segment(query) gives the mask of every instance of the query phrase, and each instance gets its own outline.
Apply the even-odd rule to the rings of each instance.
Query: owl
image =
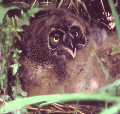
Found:
[[[85,34],[87,33],[86,28],[85,22],[81,19],[79,17],[75,16],[71,13],[70,12],[63,9],[54,9],[47,11],[43,12],[43,14],[37,14],[35,19],[32,20],[30,25],[29,26],[25,28],[24,32],[22,34],[22,38],[21,45],[23,52],[24,60],[23,57],[21,61],[23,65],[23,71],[22,77],[24,81],[22,82],[26,85],[28,82],[31,86],[33,82],[35,86],[37,83],[36,81],[41,80],[38,84],[41,92],[41,88],[45,88],[47,86],[42,85],[41,87],[41,83],[44,83],[45,85],[52,86],[52,82],[57,83],[58,80],[62,82],[62,81],[66,80],[69,76],[69,75],[66,70],[66,63],[74,59],[78,50],[81,49],[86,46],[87,42],[88,42]],[[45,79],[49,77],[52,81],[50,81],[50,82]]]
[[[97,39],[93,36],[90,36],[90,32],[88,24],[82,19],[79,16],[75,15],[66,9],[57,8],[39,12],[35,17],[30,20],[30,25],[24,28],[24,32],[22,32],[20,46],[23,52],[21,57],[20,62],[22,66],[19,77],[20,77],[22,85],[24,90],[27,91],[29,96],[38,95],[42,95],[60,93],[68,93],[87,92],[91,92],[96,90],[105,84],[107,79],[99,66],[99,64],[96,59],[92,57],[91,52],[92,48],[94,44],[91,39]]]

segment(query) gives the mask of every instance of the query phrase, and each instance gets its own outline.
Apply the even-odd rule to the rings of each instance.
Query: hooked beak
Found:
[[[63,37],[63,41],[64,45],[63,47],[66,52],[74,59],[76,55],[76,47],[74,45],[73,36],[70,35],[72,34],[67,34]]]
[[[66,47],[64,47],[64,50],[68,52],[70,56],[74,59],[76,55],[76,48],[73,49],[75,50],[72,50]]]

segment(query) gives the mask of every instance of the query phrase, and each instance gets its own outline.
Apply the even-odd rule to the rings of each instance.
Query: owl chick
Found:
[[[21,63],[23,66],[21,73],[22,80],[24,88],[29,91],[32,91],[28,88],[34,89],[39,88],[37,91],[41,94],[48,93],[50,92],[44,92],[42,91],[47,91],[50,86],[52,90],[49,90],[49,91],[54,90],[51,86],[55,86],[59,85],[60,87],[63,81],[67,80],[68,77],[69,79],[69,74],[67,73],[66,66],[67,63],[75,58],[77,51],[78,50],[82,48],[87,45],[86,30],[86,25],[84,21],[78,17],[73,15],[72,13],[63,9],[51,9],[53,10],[45,11],[44,14],[40,14],[36,15],[36,18],[32,20],[31,24],[27,27],[25,29],[23,33],[22,32],[22,37],[21,46],[23,51],[23,55],[21,59]],[[64,87],[63,90],[61,91],[64,91]],[[61,82],[60,86],[59,84]]]
[[[105,84],[107,79],[99,66],[99,64],[95,58],[91,55],[91,52],[93,45],[91,42],[88,43],[88,38],[90,39],[87,34],[88,34],[87,26],[89,26],[79,17],[78,17],[69,11],[68,11],[64,9],[51,9],[51,10],[40,13],[36,15],[36,18],[32,19],[30,25],[24,29],[24,31],[22,35],[21,47],[23,51],[23,54],[20,61],[22,65],[22,67],[20,73],[20,77],[23,85],[23,89],[27,91],[29,96],[36,95],[47,94],[60,93],[85,92],[95,91],[99,88]],[[91,37],[94,39],[92,35]],[[88,45],[86,48],[87,43]]]

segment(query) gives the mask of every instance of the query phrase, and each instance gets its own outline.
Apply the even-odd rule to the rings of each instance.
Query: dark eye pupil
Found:
[[[83,34],[80,28],[76,26],[72,26],[70,30],[70,32],[74,38],[74,46],[75,44],[77,48],[79,48],[83,47],[86,43],[86,38]]]
[[[53,49],[57,48],[58,44],[59,44],[61,39],[62,39],[63,35],[63,32],[59,30],[56,30],[52,31],[49,35],[49,43],[52,49],[53,47]]]
[[[58,41],[60,39],[58,37],[54,37],[54,40]]]
[[[80,36],[81,32],[79,27],[73,26],[72,26],[70,30],[70,32],[73,36],[74,38],[78,38]]]

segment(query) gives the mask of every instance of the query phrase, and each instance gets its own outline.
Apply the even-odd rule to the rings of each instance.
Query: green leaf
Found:
[[[4,7],[1,3],[0,6],[0,24],[4,23],[3,22],[3,19],[7,12],[10,10],[18,8],[18,7],[13,6],[11,7]]]
[[[110,6],[112,13],[115,18],[116,28],[119,40],[120,38],[120,19],[114,5],[113,0],[108,0],[108,2]]]
[[[117,114],[120,110],[120,103],[118,104],[113,106],[109,108],[107,108],[100,113],[101,114]]]
[[[12,112],[16,110],[22,109],[23,108],[28,105],[39,103],[41,107],[42,106],[43,106],[55,103],[62,103],[74,101],[102,101],[117,102],[117,103],[119,102],[120,104],[120,97],[111,96],[106,94],[84,94],[80,93],[82,94],[64,94],[48,95],[36,96],[25,98],[21,98],[20,100],[20,98],[13,101],[11,101],[7,103],[3,106],[1,107],[0,112],[2,114]]]
[[[33,18],[34,14],[35,14],[41,10],[41,8],[37,7],[32,7],[29,11],[28,9],[28,14],[30,18],[32,16]]]
[[[110,95],[116,95],[117,96],[118,95],[119,97],[120,93],[120,80],[117,80],[112,83],[104,87],[99,90],[100,93],[105,92]]]
[[[17,75],[16,74],[20,66],[20,65],[21,64],[17,63],[10,66],[13,68],[13,75]]]
[[[19,18],[18,24],[20,25],[18,26],[29,25],[29,21],[30,17],[34,17],[35,14],[40,11],[40,8],[38,7],[34,7],[28,10],[28,11],[24,13],[23,11],[23,13],[21,17],[22,18]]]

